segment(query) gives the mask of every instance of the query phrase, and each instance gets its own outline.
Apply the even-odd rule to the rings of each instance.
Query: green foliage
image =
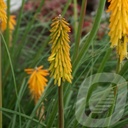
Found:
[[[37,14],[41,11],[41,8],[45,6],[44,0],[42,0],[39,7],[34,14],[30,14],[24,11],[23,8],[26,0],[23,0],[22,5],[18,13],[17,20],[17,24],[13,33],[12,43],[12,47],[9,47],[9,34],[8,30],[2,35],[1,33],[2,43],[2,87],[3,95],[2,93],[3,101],[3,106],[0,110],[2,110],[3,114],[3,128],[46,128],[54,128],[58,127],[58,101],[57,86],[53,86],[53,79],[49,77],[49,81],[44,93],[37,104],[35,105],[30,96],[29,91],[27,85],[28,78],[24,71],[24,69],[29,67],[33,68],[37,66],[44,65],[45,69],[49,67],[49,64],[47,60],[50,54],[49,38],[49,34],[50,24],[52,19],[49,17],[47,15],[42,17],[48,17],[49,21],[47,22],[41,22],[36,19],[35,16]],[[103,72],[116,72],[117,60],[115,56],[115,50],[110,49],[109,42],[109,38],[106,33],[100,40],[96,39],[98,30],[102,21],[103,21],[102,16],[104,9],[105,4],[105,0],[100,0],[99,4],[92,28],[91,27],[90,32],[85,35],[79,34],[83,25],[83,20],[85,20],[86,15],[81,11],[85,10],[85,6],[81,9],[80,16],[75,12],[77,12],[75,7],[74,12],[72,18],[67,19],[71,24],[74,31],[69,35],[72,37],[71,44],[71,51],[73,70],[73,79],[72,84],[64,83],[64,102],[65,124],[65,128],[84,128],[84,126],[80,125],[77,121],[75,117],[75,108],[77,95],[80,87],[85,78],[93,74]],[[121,120],[117,122],[109,128],[121,128],[127,125],[128,119],[127,120],[128,112],[128,102],[126,105],[125,112]],[[128,61],[124,61],[121,67],[119,74],[127,80],[128,78],[128,73],[127,69],[128,65]],[[76,6],[76,0],[73,1],[69,0],[64,6],[62,14],[64,17],[71,2]],[[44,114],[41,119],[37,115],[37,111],[43,101],[44,105]],[[73,16],[78,22],[79,26],[74,25]],[[102,89],[106,88],[101,84]],[[83,0],[83,3],[86,3],[86,0]],[[8,10],[8,17],[10,14]],[[92,92],[94,90],[89,90]],[[103,115],[100,116],[103,117]]]

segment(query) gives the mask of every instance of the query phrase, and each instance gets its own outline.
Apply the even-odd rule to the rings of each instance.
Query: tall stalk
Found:
[[[2,108],[2,80],[1,75],[2,77],[1,72],[1,67],[2,63],[1,58],[1,34],[0,37],[0,108]],[[0,111],[0,128],[2,128],[2,111]],[[1,27],[1,22],[0,24],[0,29]],[[1,33],[1,28],[0,31]]]
[[[74,51],[73,57],[73,61],[74,60],[77,58],[79,50],[79,45],[82,32],[82,28],[84,20],[86,8],[87,2],[87,0],[83,0],[82,3],[82,7],[80,15],[80,18],[79,25],[76,37],[75,41],[76,40]],[[76,26],[75,25],[75,27],[76,27]]]
[[[99,4],[95,20],[91,31],[86,41],[83,46],[79,52],[78,57],[77,55],[76,59],[72,59],[73,63],[73,74],[74,76],[76,72],[80,65],[80,63],[82,59],[82,57],[86,55],[88,49],[91,43],[93,42],[94,38],[95,37],[99,27],[102,15],[102,11],[103,12],[106,0],[100,0],[99,3]],[[75,58],[75,55],[74,56]]]
[[[121,64],[119,58],[117,62],[116,73],[118,74],[120,72],[121,68]]]
[[[58,87],[58,100],[59,114],[59,120],[58,118],[59,124],[59,128],[64,128],[64,111],[63,98],[63,85],[62,85]]]
[[[113,85],[114,96],[114,100],[110,110],[108,116],[111,116],[112,115],[114,111],[117,98],[117,89],[118,89],[116,84]],[[117,65],[116,72],[118,75],[121,69],[121,64],[119,59],[118,58]],[[106,128],[109,128],[109,126],[111,122],[111,118],[109,118],[108,123],[108,127]]]

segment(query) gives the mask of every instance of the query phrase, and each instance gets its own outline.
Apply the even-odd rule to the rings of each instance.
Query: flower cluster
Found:
[[[51,31],[50,29],[51,35],[50,33],[51,40],[50,42],[52,45],[50,58],[49,56],[48,60],[50,63],[50,67],[49,69],[51,73],[51,77],[52,75],[54,79],[54,84],[58,84],[58,86],[60,86],[62,81],[66,81],[65,80],[71,83],[72,81],[72,74],[71,76],[72,68],[71,63],[69,49],[70,51],[69,41],[70,43],[68,32],[70,32],[70,30],[69,25],[61,15],[59,15],[59,16],[54,19],[53,18],[53,23],[51,25]]]
[[[29,87],[32,97],[35,101],[36,104],[37,102],[41,96],[44,91],[44,89],[47,84],[47,79],[44,77],[48,76],[48,71],[46,70],[41,69],[44,67],[42,66],[39,67],[37,67],[34,69],[28,68],[30,69],[25,69],[25,72],[30,75],[29,82],[28,80]]]
[[[2,0],[0,0],[0,30],[2,26],[2,23],[7,23],[7,18],[6,9],[7,7],[4,1]]]
[[[108,12],[110,12],[110,24],[109,26],[110,30],[109,35],[110,37],[111,47],[116,47],[117,49],[117,53],[120,59],[120,61],[121,63],[124,58],[127,58],[127,51],[128,35],[128,1],[126,0],[108,0],[109,3],[110,1],[110,5],[108,9]]]
[[[7,19],[9,23],[9,29],[10,35],[9,39],[10,37],[10,43],[9,41],[10,45],[9,43],[10,47],[12,44],[11,43],[12,37],[12,33],[14,29],[14,27],[16,24],[15,16],[14,15],[10,15],[10,16],[8,19],[7,16],[6,11],[7,7],[4,1],[2,0],[0,0],[0,31],[4,32],[7,28]]]

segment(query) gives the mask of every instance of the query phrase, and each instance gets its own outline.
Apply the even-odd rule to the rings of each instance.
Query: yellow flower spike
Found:
[[[72,77],[71,73],[72,71],[72,67],[70,58],[70,54],[69,49],[70,51],[69,41],[70,43],[68,32],[69,34],[70,30],[69,25],[61,15],[52,20],[53,22],[51,25],[51,31],[50,29],[51,35],[50,33],[51,40],[50,42],[52,45],[50,58],[49,56],[48,60],[50,63],[50,67],[49,69],[51,73],[51,77],[55,78],[54,79],[54,84],[58,84],[58,86],[60,86],[62,82],[67,81],[70,83],[72,82]]]
[[[123,59],[127,57],[127,48],[128,38],[127,40],[128,32],[128,0],[108,0],[109,3],[110,1],[109,9],[108,7],[108,12],[110,12],[110,24],[109,26],[110,30],[109,35],[110,37],[111,47],[116,47],[117,49],[117,53],[120,59],[120,64],[123,60]]]
[[[46,84],[47,86],[47,81],[48,81],[45,77],[49,75],[48,71],[47,70],[43,70],[43,66],[39,66],[41,67],[37,67],[34,69],[30,69],[32,68],[25,69],[25,72],[30,75],[29,81],[28,81],[30,92],[32,96],[32,97],[34,100],[36,104],[37,102],[41,96],[44,91]]]
[[[7,23],[7,18],[6,9],[7,7],[4,1],[2,0],[0,0],[0,29],[2,29],[2,23]]]

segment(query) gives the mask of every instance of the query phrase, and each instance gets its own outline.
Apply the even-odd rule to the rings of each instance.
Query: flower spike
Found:
[[[46,84],[48,80],[45,78],[49,74],[47,70],[43,70],[43,66],[39,66],[41,67],[37,67],[34,69],[28,68],[30,69],[25,69],[25,72],[30,75],[29,82],[28,80],[29,87],[32,97],[35,101],[36,104],[37,102],[41,96],[44,91],[44,89],[47,84]]]
[[[108,12],[110,12],[110,24],[109,26],[110,30],[109,35],[110,37],[111,47],[116,47],[117,49],[117,53],[120,59],[120,62],[122,62],[124,58],[127,58],[127,51],[128,35],[128,0],[108,0],[109,3],[110,1],[110,5],[108,9]]]
[[[49,56],[48,60],[50,63],[50,67],[49,69],[51,73],[51,75],[54,79],[54,84],[58,84],[58,86],[60,86],[62,81],[68,81],[70,84],[72,81],[72,77],[71,73],[72,71],[72,67],[70,57],[70,50],[69,41],[70,43],[68,32],[69,34],[70,30],[69,25],[61,15],[58,15],[60,16],[54,18],[52,23],[51,26],[51,31],[50,29],[51,35],[50,33],[51,40],[50,42],[52,45],[50,58]]]

